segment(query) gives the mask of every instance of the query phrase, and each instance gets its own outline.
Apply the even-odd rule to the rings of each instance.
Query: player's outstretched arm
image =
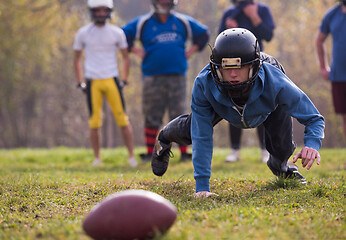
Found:
[[[321,159],[318,151],[312,148],[306,147],[304,147],[301,151],[296,153],[293,158],[293,163],[296,163],[299,158],[303,159],[302,160],[302,166],[308,170],[311,168],[315,161],[316,159],[317,161],[317,165],[321,164],[320,163],[320,159]]]

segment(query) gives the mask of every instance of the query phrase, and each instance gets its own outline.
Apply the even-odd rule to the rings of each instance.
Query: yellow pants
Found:
[[[102,127],[102,114],[103,98],[106,98],[111,108],[114,117],[118,126],[121,127],[127,126],[129,123],[128,117],[125,112],[124,102],[122,96],[122,94],[118,87],[116,78],[111,78],[107,79],[93,79],[88,82],[87,96],[90,113],[89,126],[94,129]]]

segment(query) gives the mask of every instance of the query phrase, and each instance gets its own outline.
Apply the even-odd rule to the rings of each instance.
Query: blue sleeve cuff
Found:
[[[210,193],[209,181],[209,177],[197,177],[199,178],[195,178],[196,184],[196,192],[205,191],[209,191]]]
[[[313,148],[314,149],[318,151],[319,151],[320,147],[321,149],[322,144],[320,139],[314,138],[308,138],[310,139],[305,139],[305,147]]]

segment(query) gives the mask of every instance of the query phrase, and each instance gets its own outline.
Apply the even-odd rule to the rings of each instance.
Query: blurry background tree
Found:
[[[56,146],[89,147],[87,119],[88,114],[84,95],[76,89],[75,78],[73,70],[73,56],[72,43],[77,29],[91,20],[86,5],[86,0],[69,1],[65,0],[1,0],[0,5],[0,68],[0,148],[27,147],[51,147]],[[273,40],[265,46],[266,52],[278,58],[284,66],[289,77],[306,92],[326,119],[326,136],[323,142],[325,147],[340,147],[344,145],[340,120],[334,113],[330,93],[330,84],[324,81],[319,74],[314,41],[321,20],[326,11],[335,4],[335,0],[287,0],[283,1],[269,0],[261,0],[270,6],[276,25]],[[215,39],[222,12],[231,5],[229,0],[212,1],[208,0],[180,0],[177,11],[189,14],[208,26],[212,36],[210,42],[211,47]],[[140,61],[136,56],[131,56],[132,63],[130,79],[130,83],[124,90],[127,111],[133,125],[137,147],[145,144],[142,136],[143,120],[141,109],[141,92]],[[114,16],[112,22],[119,26],[139,15],[147,13],[150,8],[150,0],[116,0]],[[107,106],[105,108],[103,135],[103,147],[113,147],[124,144]],[[194,79],[202,67],[208,63],[211,48],[208,47],[191,59],[188,73],[189,85],[189,93],[191,91]],[[216,145],[222,147],[228,147],[228,125],[222,121],[216,128],[214,136]],[[244,131],[244,146],[257,145],[255,131]],[[294,137],[299,145],[303,144],[303,129],[295,120],[294,125]]]

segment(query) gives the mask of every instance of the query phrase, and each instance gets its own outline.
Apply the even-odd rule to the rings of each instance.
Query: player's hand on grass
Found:
[[[210,191],[202,191],[195,193],[192,195],[196,198],[206,198],[212,196],[218,196],[217,194],[209,192]]]
[[[320,163],[320,156],[318,151],[312,148],[306,147],[304,147],[301,151],[296,153],[293,158],[293,163],[296,163],[299,158],[303,159],[302,160],[302,166],[308,170],[311,168],[315,161],[316,159],[317,161],[317,165],[321,164]]]

